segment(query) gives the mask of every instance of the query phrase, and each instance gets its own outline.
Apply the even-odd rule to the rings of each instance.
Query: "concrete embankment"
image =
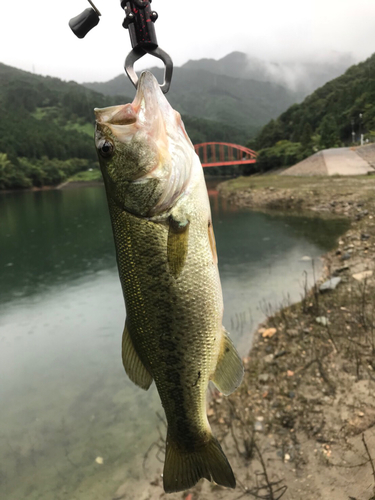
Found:
[[[323,150],[318,152],[295,165],[284,171],[281,175],[315,176],[328,175],[328,176],[339,175],[349,176],[354,175],[365,175],[371,173],[375,173],[375,144],[368,145],[354,148],[336,148]]]

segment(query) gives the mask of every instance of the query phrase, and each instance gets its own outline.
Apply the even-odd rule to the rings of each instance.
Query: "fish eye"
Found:
[[[103,139],[98,145],[98,150],[100,154],[103,158],[109,158],[112,154],[114,150],[114,146],[112,142],[107,139]]]

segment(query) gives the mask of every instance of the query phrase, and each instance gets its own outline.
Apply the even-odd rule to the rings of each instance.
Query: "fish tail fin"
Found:
[[[217,439],[211,433],[209,441],[204,444],[199,448],[193,451],[183,450],[172,440],[168,436],[166,448],[166,455],[163,476],[163,483],[165,492],[168,493],[186,490],[195,485],[201,478],[205,478],[218,484],[224,486],[231,488],[235,488],[236,482],[232,469]]]

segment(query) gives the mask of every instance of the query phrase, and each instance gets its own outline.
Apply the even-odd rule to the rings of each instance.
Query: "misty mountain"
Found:
[[[298,61],[289,61],[280,63],[265,61],[241,52],[233,52],[218,60],[211,59],[189,60],[182,68],[193,70],[205,70],[217,74],[278,84],[298,92],[304,97],[331,80],[344,73],[354,62],[352,57],[348,54],[329,53],[324,55],[319,61],[318,55],[314,60]]]
[[[202,118],[213,120],[241,128],[247,133],[248,137],[254,135],[254,131],[272,118],[277,116],[292,104],[300,100],[301,94],[274,83],[263,82],[213,73],[202,68],[175,67],[171,87],[167,97],[171,105],[183,115],[187,114]],[[101,83],[86,83],[85,86],[93,90],[110,95],[123,93],[127,95],[135,93],[135,89],[124,73],[109,82]],[[151,70],[159,81],[163,81],[163,68],[152,68]]]
[[[309,154],[313,153],[310,146],[315,145],[316,149],[321,149],[352,144],[352,132],[357,141],[361,133],[367,134],[370,139],[375,137],[375,53],[369,58],[365,61],[351,67],[342,75],[332,80],[316,90],[301,103],[292,106],[279,116],[276,120],[272,120],[266,125],[252,142],[252,146],[258,150],[270,149],[289,141],[310,149]]]
[[[191,60],[180,67],[175,67],[171,88],[168,97],[173,107],[182,113],[229,124],[243,129],[249,137],[254,135],[254,131],[271,119],[276,117],[293,103],[299,102],[307,95],[320,86],[344,72],[352,62],[351,57],[345,54],[333,54],[320,61],[288,62],[280,64],[264,61],[240,52],[234,52],[218,60],[212,59]],[[135,91],[131,83],[124,73],[105,83],[84,83],[86,87],[108,95],[122,94],[134,95]],[[163,70],[159,68],[150,69],[157,77],[159,81],[163,81]]]

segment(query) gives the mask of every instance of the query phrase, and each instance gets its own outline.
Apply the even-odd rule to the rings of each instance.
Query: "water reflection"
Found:
[[[154,387],[147,393],[129,383],[121,365],[120,347],[124,316],[124,307],[116,268],[112,235],[103,188],[94,187],[74,190],[10,194],[0,197],[0,402],[0,499],[57,500],[61,498],[92,500],[107,498],[124,480],[136,477],[143,478],[142,456],[156,437],[157,411],[160,404]],[[336,237],[345,229],[346,223],[254,213],[223,204],[218,197],[213,196],[213,216],[225,302],[225,324],[232,332],[241,353],[245,356],[250,344],[250,332],[263,317],[262,302],[277,305],[289,294],[294,301],[299,298],[304,269],[311,273],[311,262],[300,261],[306,254],[318,262],[319,255],[332,246]],[[103,466],[94,460],[103,457]]]
[[[98,270],[114,267],[113,241],[104,190],[99,187],[58,191],[11,193],[0,197],[0,238],[1,248],[0,277],[1,281],[0,298],[1,303],[11,300],[13,296],[26,296],[38,293],[56,284],[65,283]]]

